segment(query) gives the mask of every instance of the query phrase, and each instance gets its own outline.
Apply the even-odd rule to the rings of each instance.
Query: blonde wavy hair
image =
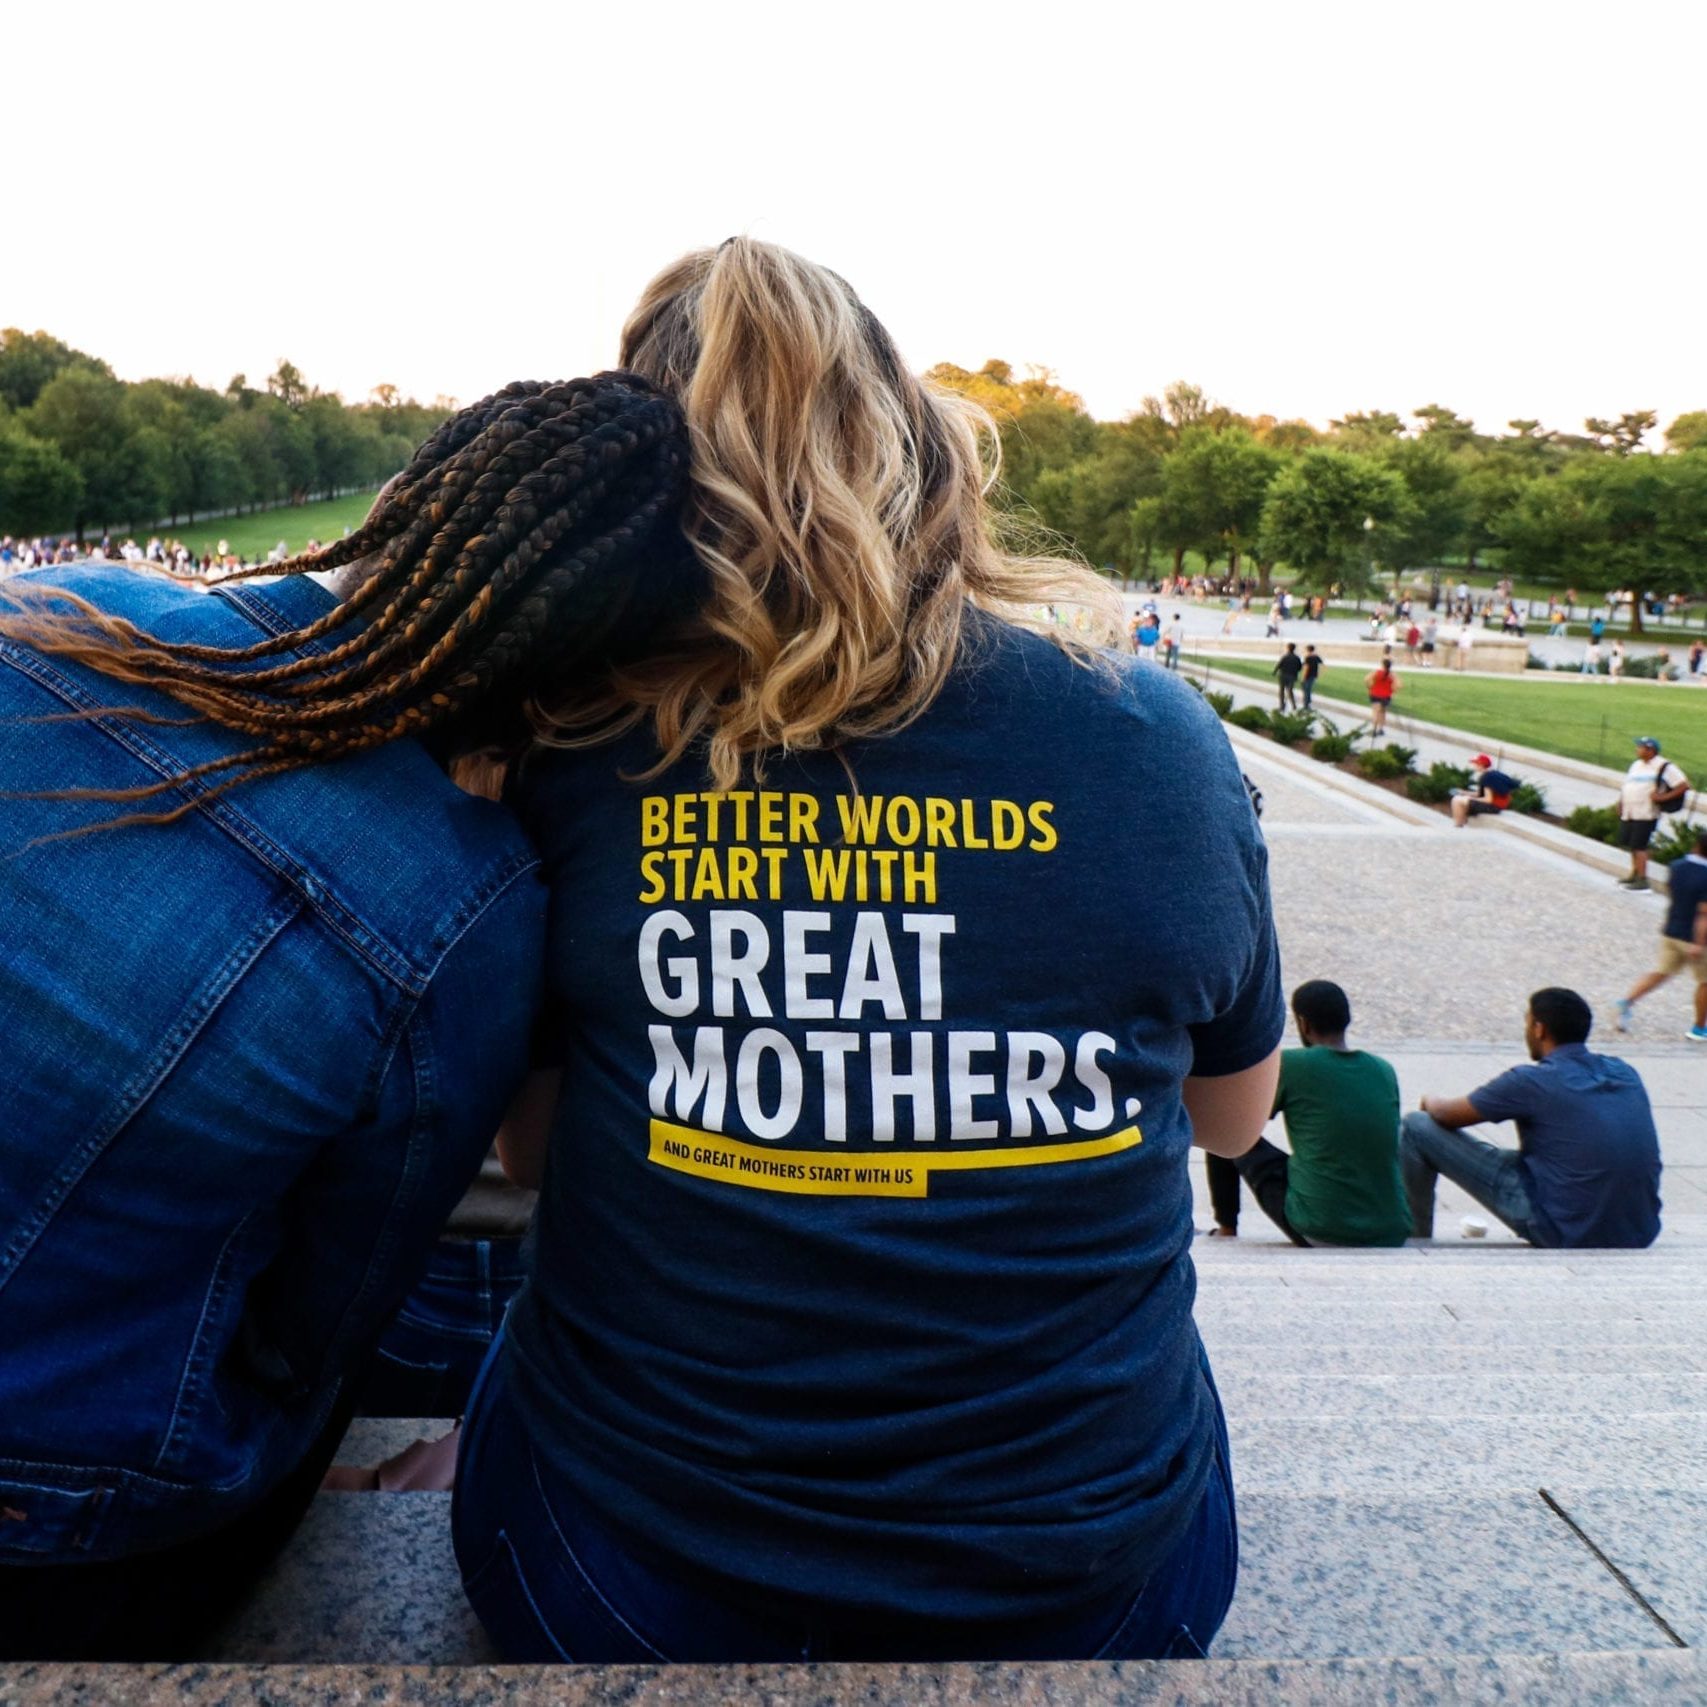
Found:
[[[969,399],[929,388],[905,369],[887,332],[839,276],[777,246],[744,237],[683,256],[652,280],[623,330],[620,364],[676,398],[686,415],[692,448],[684,529],[710,579],[696,618],[637,662],[613,669],[593,691],[558,702],[537,726],[545,744],[581,746],[604,742],[650,718],[662,754],[655,775],[703,740],[714,786],[737,787],[745,768],[762,777],[765,756],[898,730],[928,708],[956,660],[968,604],[1049,636],[1085,663],[1120,634],[1120,604],[1107,584],[1080,563],[1006,553],[997,542],[988,496],[999,471],[999,445],[991,418]]]

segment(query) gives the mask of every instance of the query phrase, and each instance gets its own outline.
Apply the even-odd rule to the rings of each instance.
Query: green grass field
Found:
[[[326,544],[334,542],[365,519],[375,496],[370,490],[323,502],[275,508],[245,516],[226,516],[173,529],[155,530],[163,537],[176,537],[197,554],[214,551],[223,538],[231,551],[248,558],[264,557],[282,538],[291,552],[300,552],[311,538]]]
[[[1667,685],[1536,673],[1506,680],[1486,678],[1456,679],[1445,672],[1399,667],[1400,688],[1388,725],[1402,741],[1401,722],[1407,715],[1495,740],[1512,742],[1621,770],[1632,760],[1634,737],[1651,734],[1695,782],[1707,781],[1707,691],[1682,684]],[[1322,670],[1317,692],[1362,706],[1366,701],[1364,669],[1331,665]],[[1271,682],[1268,664],[1217,658],[1213,668]]]

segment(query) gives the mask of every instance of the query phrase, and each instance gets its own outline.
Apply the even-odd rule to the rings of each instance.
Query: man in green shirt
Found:
[[[1386,1060],[1346,1045],[1351,1010],[1343,988],[1327,980],[1314,980],[1297,987],[1291,1002],[1302,1047],[1283,1052],[1273,1112],[1283,1114],[1291,1154],[1262,1139],[1236,1162],[1209,1157],[1211,1194],[1220,1236],[1236,1233],[1239,1180],[1248,1185],[1267,1215],[1297,1244],[1400,1246],[1410,1234],[1410,1220],[1398,1165],[1399,1093],[1395,1072]]]

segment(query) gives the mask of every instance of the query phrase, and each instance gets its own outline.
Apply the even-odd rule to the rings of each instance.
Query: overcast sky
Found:
[[[1182,377],[1236,409],[1323,421],[1351,410],[1448,404],[1493,431],[1516,415],[1575,431],[1585,415],[1707,408],[1702,121],[1707,5],[1567,0],[1252,4],[1027,1],[1023,4],[504,3],[88,6],[69,0],[13,0],[0,38],[9,94],[0,127],[0,323],[45,328],[135,377],[182,372],[219,387],[237,370],[259,384],[281,355],[354,402],[378,382],[470,400],[515,377],[555,378],[611,364],[623,316],[649,275],[679,252],[745,230],[840,270],[891,328],[912,363],[1042,363],[1109,419]]]

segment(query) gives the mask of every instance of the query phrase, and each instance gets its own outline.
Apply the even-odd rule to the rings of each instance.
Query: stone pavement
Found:
[[[1550,984],[1571,985],[1590,1001],[1599,1017],[1595,1046],[1621,1053],[1639,1047],[1673,1055],[1698,1052],[1692,1073],[1707,1082],[1707,1047],[1685,1043],[1691,992],[1679,978],[1641,1002],[1628,1040],[1612,1030],[1613,1004],[1654,961],[1666,905],[1659,893],[1627,893],[1605,874],[1477,822],[1460,831],[1440,814],[1416,812],[1416,822],[1393,816],[1380,792],[1325,766],[1289,766],[1256,738],[1239,744],[1240,762],[1262,790],[1276,916],[1288,979],[1333,978],[1350,994],[1359,1039],[1372,1047],[1426,1053],[1432,1044],[1493,1044],[1503,1058],[1520,1058],[1523,1010],[1529,991]]]

